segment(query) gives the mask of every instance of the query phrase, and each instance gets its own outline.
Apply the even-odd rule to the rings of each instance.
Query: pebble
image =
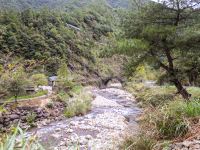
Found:
[[[176,143],[171,145],[170,148],[170,150],[200,150],[200,141],[198,140],[193,140],[189,141],[184,141],[180,143]]]
[[[67,133],[72,133],[73,131],[73,129],[67,129]]]
[[[56,128],[55,131],[57,132],[61,131],[61,128]]]
[[[89,140],[93,138],[91,135],[87,135],[85,138]]]

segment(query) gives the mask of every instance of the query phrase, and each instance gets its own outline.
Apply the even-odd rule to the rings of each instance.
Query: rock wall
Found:
[[[64,118],[63,114],[63,110],[64,110],[66,104],[62,102],[54,102],[48,107],[49,106],[41,107],[27,107],[29,106],[24,107],[12,106],[15,104],[10,104],[6,106],[5,107],[5,112],[4,110],[1,114],[0,112],[0,132],[8,130],[11,126],[16,125],[20,123],[20,127],[23,129],[26,129],[35,126],[40,126],[45,125],[53,121],[60,120]],[[30,124],[30,121],[28,121],[28,118],[32,119],[33,120]],[[32,113],[32,118],[30,118]]]

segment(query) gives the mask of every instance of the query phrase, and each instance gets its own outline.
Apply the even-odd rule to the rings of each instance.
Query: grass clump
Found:
[[[199,99],[197,100],[193,100],[189,102],[188,102],[184,105],[184,109],[182,110],[184,110],[184,114],[188,117],[195,117],[200,116],[200,100]]]
[[[187,133],[188,129],[188,125],[186,121],[183,118],[171,115],[165,112],[163,112],[159,114],[158,113],[155,117],[157,118],[154,120],[155,125],[161,139],[172,139],[178,137],[183,136]]]
[[[164,106],[159,108],[154,112],[150,114],[151,116],[151,120],[148,122],[152,122],[156,127],[156,129],[159,134],[160,138],[165,139],[172,139],[177,137],[181,137],[185,135],[188,131],[191,123],[189,122],[190,118],[199,117],[200,115],[200,101],[195,100],[187,101],[189,102],[184,101],[181,99],[174,99],[174,101],[171,101]]]
[[[124,139],[126,140],[122,143],[121,148],[123,150],[152,150],[155,144],[155,141],[151,139],[151,138],[144,135],[138,135],[140,136],[136,138],[138,139],[134,138],[130,138]]]
[[[174,100],[175,96],[173,93],[175,93],[172,87],[161,87],[145,88],[144,86],[143,90],[136,93],[136,98],[138,102],[141,102],[143,107],[150,107],[148,106],[156,107],[161,106],[169,102]]]
[[[62,91],[58,93],[56,97],[56,99],[57,101],[66,102],[69,100],[70,96],[68,93]]]
[[[54,103],[51,101],[52,102],[48,102],[46,105],[46,108],[51,109],[55,108],[54,107]]]
[[[37,117],[36,113],[32,112],[28,114],[27,113],[26,119],[27,123],[31,126],[33,126],[31,127],[35,126],[36,117]]]
[[[89,111],[91,107],[91,104],[92,96],[86,92],[81,92],[80,94],[76,96],[68,102],[67,101],[67,105],[64,111],[64,115],[69,118],[70,117],[72,117],[78,115],[83,115],[87,113],[87,111]]]

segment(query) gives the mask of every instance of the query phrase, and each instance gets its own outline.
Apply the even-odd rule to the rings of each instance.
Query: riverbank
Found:
[[[142,129],[141,134],[142,138],[128,140],[128,145],[131,146],[129,150],[135,150],[135,147],[143,147],[143,149],[147,149],[160,150],[164,149],[175,150],[194,150],[199,149],[199,137],[197,133],[199,133],[200,117],[200,104],[199,100],[200,96],[200,88],[196,87],[187,87],[187,90],[193,95],[189,101],[185,101],[179,94],[177,94],[175,86],[148,86],[142,83],[129,83],[126,87],[127,90],[135,95],[138,103],[143,109],[144,113],[141,115],[139,123]]]

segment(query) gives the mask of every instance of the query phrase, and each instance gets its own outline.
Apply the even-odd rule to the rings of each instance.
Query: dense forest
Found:
[[[70,61],[74,61],[81,64],[82,68],[85,60],[85,65],[91,67],[96,62],[95,57],[96,49],[98,49],[98,44],[106,40],[106,38],[110,36],[115,29],[114,16],[113,10],[102,4],[98,7],[92,4],[89,6],[83,7],[69,12],[55,11],[51,11],[47,8],[39,10],[28,9],[20,12],[18,12],[15,10],[11,10],[1,11],[1,42],[0,46],[1,52],[1,63],[5,68],[10,59],[20,58],[24,59],[27,69],[33,69],[30,67],[43,67],[37,69],[45,69],[46,73],[51,75],[55,74],[56,70],[56,64],[58,64],[58,58],[67,60],[70,68],[73,69],[75,65]],[[33,65],[34,61],[37,61],[36,65]]]
[[[144,0],[37,0],[0,0],[0,134],[0,148],[13,150],[20,145],[18,149],[52,149],[55,145],[64,150],[75,144],[77,148],[110,149],[145,150],[158,150],[162,149],[177,150],[182,149],[200,149],[198,133],[200,128],[199,123],[200,109],[200,0],[162,0],[158,1]],[[23,130],[27,132],[34,127],[38,132],[39,139],[23,139],[21,143],[15,140],[19,135],[23,136]],[[65,146],[49,141],[41,140],[47,136],[54,137],[55,142],[64,142]],[[46,129],[46,125],[52,123],[53,128],[45,135],[39,130]],[[60,137],[62,130],[66,130],[66,135],[71,137]],[[120,143],[113,144],[111,138],[116,137]],[[62,121],[68,119],[66,127]],[[72,119],[70,124],[68,118]],[[184,144],[190,142],[189,146]],[[78,120],[75,116],[80,117]]]
[[[0,7],[4,9],[8,9],[13,8],[19,10],[27,9],[28,8],[32,8],[36,9],[46,7],[53,9],[60,9],[60,8],[64,10],[66,9],[66,6],[73,7],[75,6],[81,8],[79,7],[85,6],[92,3],[100,3],[94,0],[34,0],[36,1],[28,0],[15,0],[9,1],[11,0],[5,1],[6,0],[2,0],[0,1],[1,5]],[[102,2],[108,6],[112,8],[128,8],[130,3],[130,1],[128,0],[104,0],[100,1]]]

